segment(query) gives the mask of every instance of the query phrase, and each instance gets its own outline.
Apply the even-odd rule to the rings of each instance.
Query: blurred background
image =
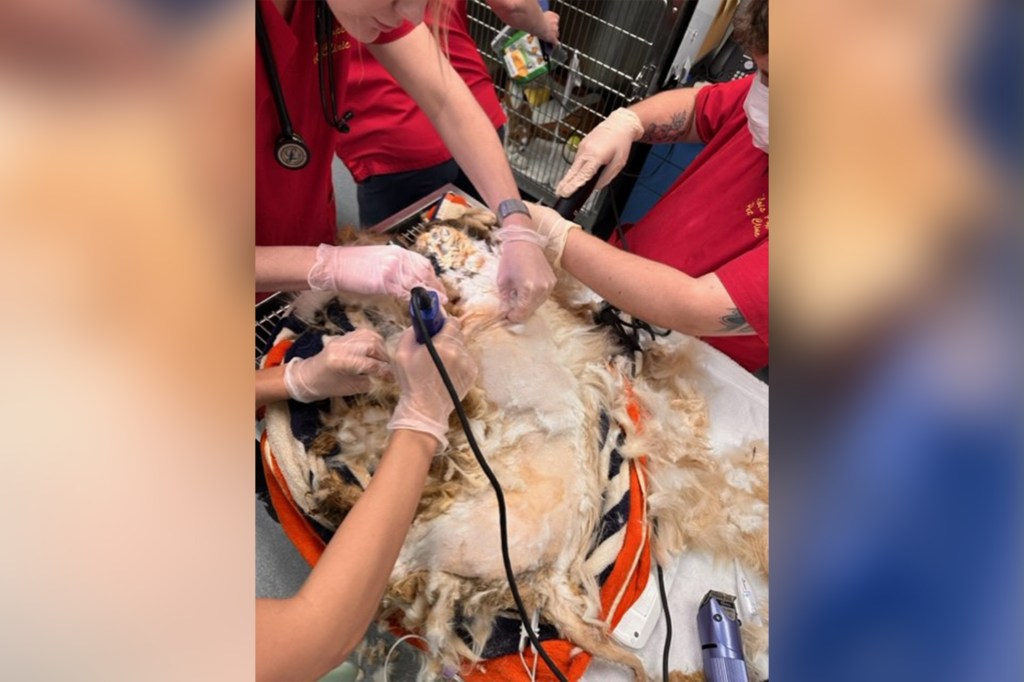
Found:
[[[6,0],[0,9],[0,338],[4,478],[0,626],[0,654],[10,679],[251,679],[253,662],[252,383],[248,364],[252,270],[253,10],[242,0]],[[1022,19],[1020,2],[1008,0],[775,0],[772,10],[773,95],[772,202],[776,213],[772,274],[776,343],[772,353],[773,679],[835,682],[897,679],[1018,681],[1022,559],[1021,281]]]
[[[0,357],[5,358],[0,393],[4,493],[1,497],[0,654],[8,680],[233,680],[253,677],[252,364],[237,351],[251,344],[254,17],[249,2],[4,1],[0,7]]]
[[[773,680],[1020,680],[1021,657],[1011,653],[1020,634],[1022,437],[1020,227],[1022,62],[1021,5],[1013,1],[798,2],[773,2],[772,191],[776,233],[771,273],[776,344],[772,352],[772,494]]]

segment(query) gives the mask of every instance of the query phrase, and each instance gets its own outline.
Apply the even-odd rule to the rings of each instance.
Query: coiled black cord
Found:
[[[656,337],[664,337],[669,335],[672,331],[658,329],[646,322],[637,318],[627,320],[622,317],[622,311],[606,302],[594,316],[595,324],[608,327],[627,351],[633,352],[642,351],[641,338],[642,333],[648,334],[652,340]]]
[[[428,351],[452,400],[461,425],[476,459],[495,492],[498,506],[501,549],[504,568],[509,586],[527,636],[532,644],[547,666],[560,682],[568,682],[567,678],[563,675],[542,647],[530,624],[530,619],[519,593],[512,569],[508,545],[507,514],[503,492],[497,479],[485,459],[478,446],[456,390],[436,349],[422,317],[420,306],[414,303],[411,307],[414,323],[424,340]],[[425,291],[419,287],[412,289],[412,297],[425,295]]]

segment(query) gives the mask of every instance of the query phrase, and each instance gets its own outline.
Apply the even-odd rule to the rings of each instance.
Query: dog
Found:
[[[730,453],[712,453],[707,441],[708,409],[693,381],[695,340],[678,334],[647,341],[640,366],[618,336],[594,321],[602,301],[564,272],[553,294],[527,322],[513,326],[502,318],[495,280],[501,249],[492,236],[493,213],[468,208],[458,218],[434,223],[411,246],[431,260],[448,296],[445,314],[457,318],[481,372],[462,403],[477,440],[505,493],[511,563],[525,604],[566,639],[591,654],[629,667],[638,681],[648,677],[638,658],[611,639],[609,616],[602,607],[600,577],[622,548],[622,538],[607,537],[609,510],[629,492],[631,476],[643,485],[645,538],[656,561],[665,564],[677,553],[697,549],[729,561],[735,556],[755,575],[768,576],[768,448],[752,446]],[[500,557],[497,500],[453,416],[447,450],[434,461],[419,507],[391,576],[378,617],[426,638],[435,669],[486,659],[496,620],[514,607]],[[297,506],[328,533],[340,524],[370,479],[387,439],[386,425],[398,397],[397,386],[378,379],[366,395],[334,399],[322,407],[283,402],[268,407],[266,418],[269,449]],[[359,327],[375,328],[391,347],[411,321],[406,305],[389,298],[309,292],[296,299],[279,341],[342,334]],[[748,660],[767,649],[767,630],[744,624]],[[296,415],[315,426],[301,437],[295,431]]]

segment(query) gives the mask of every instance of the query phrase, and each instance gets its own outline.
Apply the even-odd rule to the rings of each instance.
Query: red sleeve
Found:
[[[724,126],[727,120],[736,114],[737,110],[741,109],[749,91],[753,75],[744,78],[724,83],[709,85],[698,90],[695,105],[695,123],[698,134],[701,140],[706,143],[713,137],[716,132]]]
[[[768,301],[769,297],[769,252],[768,239],[753,248],[721,266],[715,272],[731,297],[735,305],[760,338],[768,345],[769,333]]]
[[[380,45],[393,42],[403,37],[411,32],[417,25],[406,21],[397,28],[391,31],[385,33],[381,33],[371,44]]]

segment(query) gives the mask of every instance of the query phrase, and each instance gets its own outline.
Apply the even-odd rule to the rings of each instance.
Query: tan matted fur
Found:
[[[762,443],[725,453],[712,452],[707,442],[708,410],[694,380],[694,340],[677,334],[649,344],[639,376],[629,379],[630,365],[607,330],[592,324],[595,297],[564,272],[552,297],[523,325],[511,325],[500,318],[495,280],[498,257],[488,231],[494,220],[491,213],[472,211],[458,219],[439,223],[419,237],[414,248],[433,259],[449,298],[446,314],[460,319],[468,348],[480,365],[480,375],[463,403],[479,443],[502,484],[508,510],[512,561],[525,603],[582,649],[633,669],[637,679],[647,679],[639,659],[612,640],[600,613],[599,587],[585,563],[600,521],[603,489],[596,436],[603,411],[626,436],[620,452],[628,462],[647,456],[648,521],[658,526],[651,543],[656,559],[663,564],[680,551],[699,550],[730,561],[736,555],[751,574],[768,575],[768,451]],[[514,608],[502,569],[495,498],[453,416],[447,452],[435,459],[419,509],[391,577],[379,615],[426,637],[436,668],[478,658],[492,630],[495,616]],[[291,436],[287,403],[271,406],[267,413],[268,440],[293,498],[311,516],[329,528],[338,526],[370,477],[387,438],[385,427],[397,398],[396,386],[378,382],[365,397],[334,400],[308,452]],[[343,309],[352,325],[375,328],[391,345],[410,322],[406,306],[387,299],[345,296]],[[321,312],[334,296],[317,291],[301,296],[294,305],[295,315],[327,334],[342,332]],[[766,629],[743,627],[748,654],[763,653],[768,646]],[[642,429],[635,428],[627,413],[627,383],[644,413]],[[469,646],[453,632],[455,615],[462,615],[473,642]],[[359,484],[338,475],[341,462]]]

